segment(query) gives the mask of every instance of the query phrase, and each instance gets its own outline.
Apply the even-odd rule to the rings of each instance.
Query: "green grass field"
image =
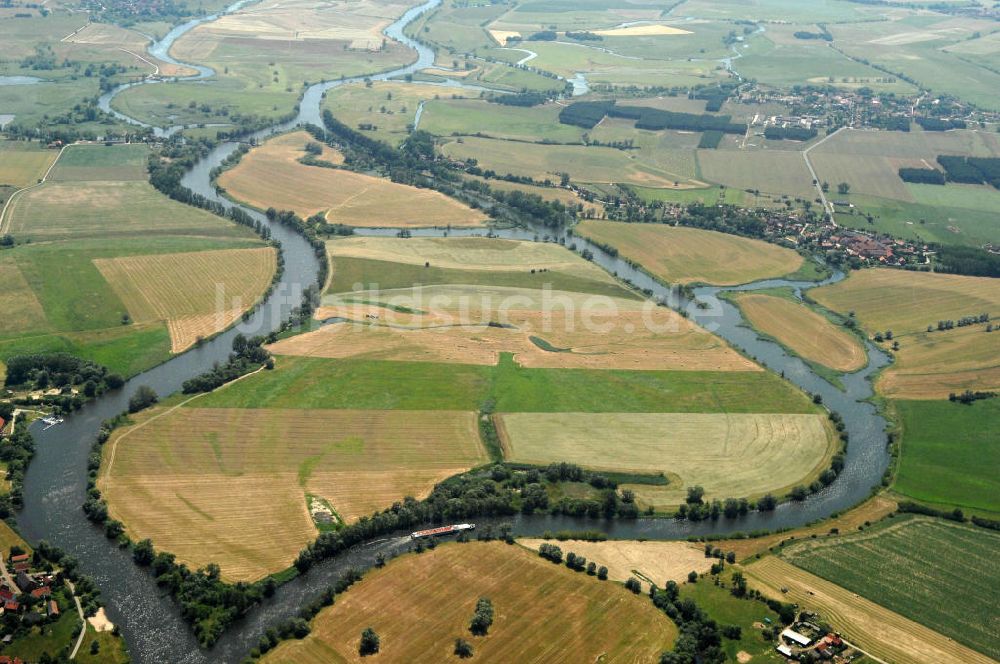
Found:
[[[199,401],[201,407],[274,408],[337,408],[426,410],[475,410],[493,396],[497,412],[683,412],[806,413],[815,412],[809,399],[776,376],[766,372],[633,371],[572,369],[535,369],[518,367],[506,356],[497,367],[468,365],[362,360],[341,360],[280,356],[277,370],[254,376]]]
[[[116,181],[145,180],[149,148],[142,143],[110,146],[100,145],[71,145],[64,150],[49,177],[55,181],[90,181],[101,180]]]
[[[900,493],[920,501],[947,508],[958,507],[973,513],[983,511],[1000,515],[1000,478],[994,470],[1000,466],[1000,442],[994,432],[1000,420],[1000,400],[988,399],[968,406],[945,401],[895,401],[903,431],[900,464],[894,487]]]
[[[856,214],[839,213],[836,217],[839,224],[852,228],[877,231],[902,238],[959,245],[980,246],[985,242],[1000,242],[1000,227],[996,222],[995,210],[1000,203],[1000,192],[980,186],[949,184],[944,186],[908,184],[907,187],[917,202],[910,202],[860,195],[851,195],[850,199],[856,206]]]
[[[765,618],[769,618],[774,625],[779,623],[778,616],[763,603],[755,600],[737,598],[730,593],[728,585],[731,581],[731,572],[725,571],[720,576],[728,586],[717,586],[706,577],[693,584],[687,583],[680,587],[680,598],[691,599],[721,626],[735,625],[741,628],[741,637],[737,640],[723,639],[722,646],[729,662],[737,662],[737,653],[744,652],[752,656],[754,662],[767,662],[782,663],[786,660],[775,651],[772,642],[763,639],[760,629],[754,628],[754,623],[763,623]]]
[[[87,631],[77,656],[74,661],[84,664],[128,664],[129,658],[124,639],[109,632],[96,632],[92,626],[88,626]],[[94,642],[98,642],[98,651],[94,654],[91,649]]]
[[[480,132],[490,136],[535,141],[549,140],[555,142],[581,142],[585,129],[559,123],[558,116],[562,107],[553,103],[527,108],[506,106],[481,100],[452,100],[447,98],[428,102],[425,106],[420,128],[437,135],[446,136],[454,134],[474,134]]]
[[[27,661],[39,661],[43,654],[47,653],[55,658],[66,647],[72,648],[74,630],[80,623],[79,615],[73,609],[71,601],[64,598],[61,603],[63,610],[59,618],[53,623],[43,623],[38,626],[30,628],[27,634],[22,635],[4,648],[4,654],[19,657]]]
[[[1000,647],[996,640],[996,596],[1000,589],[1000,568],[996,563],[996,554],[1000,547],[1000,534],[988,530],[932,518],[903,515],[882,522],[868,530],[836,538],[807,542],[785,549],[782,556],[794,564],[990,656],[1000,658]]]

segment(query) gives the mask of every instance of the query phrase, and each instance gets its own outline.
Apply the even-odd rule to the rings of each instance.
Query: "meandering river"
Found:
[[[124,389],[101,396],[54,428],[32,427],[38,449],[24,481],[24,508],[17,516],[22,534],[31,541],[46,539],[79,559],[81,569],[96,580],[110,619],[120,627],[136,664],[239,662],[269,626],[295,614],[299,607],[317,595],[348,566],[370,567],[377,552],[390,553],[407,547],[406,536],[377,540],[317,566],[306,575],[280,587],[275,596],[231,628],[210,651],[200,650],[176,604],[157,587],[148,573],[134,565],[129,552],[120,549],[85,518],[80,507],[86,499],[87,457],[101,421],[124,411],[129,397],[139,385],[150,385],[162,396],[180,390],[182,382],[227,357],[235,334],[263,334],[278,327],[299,303],[304,288],[317,282],[319,265],[310,246],[301,236],[282,226],[269,224],[259,212],[245,210],[270,227],[274,238],[280,242],[285,264],[283,276],[273,293],[247,320],[226,333],[130,380]],[[843,472],[831,486],[799,503],[787,504],[770,513],[754,513],[740,519],[693,523],[663,519],[612,521],[539,516],[513,518],[515,532],[536,535],[548,529],[576,528],[599,529],[621,538],[676,539],[698,534],[799,526],[860,502],[878,484],[889,460],[885,446],[884,421],[866,399],[871,396],[870,375],[886,364],[889,358],[869,344],[869,365],[858,373],[842,376],[843,392],[813,373],[807,365],[772,342],[759,340],[733,305],[716,297],[721,288],[697,288],[695,297],[712,303],[707,311],[685,302],[691,317],[805,390],[821,394],[826,405],[842,414],[851,439]],[[376,80],[403,76],[433,65],[434,52],[402,34],[406,25],[441,2],[433,0],[412,9],[385,30],[385,35],[412,48],[418,56],[411,65],[369,77]],[[185,186],[230,207],[232,203],[217,196],[210,180],[210,172],[239,146],[234,141],[219,145],[184,177]],[[305,91],[296,120],[256,133],[257,140],[304,122],[321,125],[320,106],[324,91],[362,77],[313,85]],[[591,245],[597,264],[664,299],[670,296],[669,290],[621,260]],[[165,61],[192,67],[199,73],[190,79],[207,79],[215,74],[210,68],[174,61],[168,53],[173,42],[194,27],[217,17],[211,16],[180,25],[150,47],[148,52]],[[131,85],[117,87],[100,98],[101,108],[130,123],[146,125],[111,108],[112,99]],[[739,287],[744,290],[788,286],[803,290],[816,284],[773,280]],[[501,231],[504,237],[532,240],[539,238],[534,231]],[[160,136],[177,131],[179,127],[154,128]],[[580,248],[589,245],[580,238],[565,237]],[[417,234],[442,234],[428,229]],[[461,81],[446,84],[463,88]],[[246,0],[229,7],[237,10]]]

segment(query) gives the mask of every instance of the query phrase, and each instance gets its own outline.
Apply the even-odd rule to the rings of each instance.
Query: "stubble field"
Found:
[[[95,259],[95,264],[127,308],[132,319],[137,322],[165,321],[171,334],[171,353],[181,352],[202,338],[225,329],[239,318],[266,290],[276,269],[276,251],[272,248],[259,248],[193,252],[189,253]]]
[[[707,283],[715,285],[735,285],[767,278],[782,276],[796,271],[803,264],[803,258],[792,250],[761,241],[706,230],[675,227],[659,224],[632,224],[603,221],[583,221],[577,228],[580,234],[594,241],[616,247],[623,256],[641,264],[658,278],[669,283]]]
[[[196,566],[217,562],[228,580],[252,580],[289,566],[297,553],[317,532],[306,509],[306,493],[327,499],[344,520],[351,522],[408,495],[420,497],[439,481],[488,459],[479,441],[473,412],[242,409],[206,408],[204,399],[174,410],[156,409],[142,416],[138,427],[120,430],[107,445],[100,484],[113,513],[136,539],[151,538],[155,545]]]
[[[782,297],[764,294],[742,293],[734,297],[740,309],[754,327],[762,332],[775,338],[804,358],[840,372],[853,372],[867,365],[866,353],[860,341],[805,305]]]
[[[947,397],[949,393],[971,389],[988,390],[1000,387],[1000,338],[985,331],[985,323],[943,331],[936,330],[937,320],[952,320],[984,313],[994,315],[1000,308],[1000,292],[993,279],[976,277],[883,269],[867,269],[855,272],[845,281],[812,291],[810,296],[827,308],[843,313],[853,311],[862,327],[869,334],[890,330],[900,345],[896,362],[881,375],[877,385],[884,394],[897,398],[933,399]],[[927,325],[935,329],[931,332],[926,331]]]
[[[595,542],[576,540],[556,541],[540,539],[518,539],[518,543],[534,551],[544,542],[559,546],[564,553],[573,552],[608,568],[609,579],[622,582],[632,577],[637,577],[636,572],[653,581],[658,588],[663,588],[668,580],[673,580],[680,584],[686,580],[689,572],[694,571],[701,573],[708,571],[714,560],[705,556],[702,547],[685,542],[614,540]],[[644,590],[648,591],[650,583],[640,578]]]
[[[506,457],[512,461],[540,465],[566,460],[597,470],[624,472],[662,472],[671,480],[668,486],[630,485],[642,507],[650,505],[660,509],[684,502],[688,486],[701,485],[708,499],[778,494],[810,479],[826,467],[832,451],[832,439],[819,414],[632,413],[562,414],[505,413],[496,417]]]
[[[571,571],[518,548],[496,543],[473,542],[465,544],[448,544],[420,555],[407,555],[366,576],[313,620],[312,633],[302,641],[286,641],[263,659],[268,664],[317,664],[329,662],[363,662],[357,651],[361,631],[370,626],[381,636],[380,657],[390,661],[432,663],[452,658],[455,637],[461,637],[473,643],[475,658],[485,661],[513,661],[539,664],[557,660],[579,662],[600,660],[634,662],[655,660],[676,639],[676,626],[644,597],[633,595],[620,586]],[[479,597],[490,597],[496,615],[487,637],[472,637],[467,628]]]
[[[417,188],[394,183],[389,180],[344,170],[298,164],[297,158],[306,154],[298,145],[305,146],[308,138],[299,132],[291,138],[273,139],[243,157],[239,164],[219,176],[219,183],[234,198],[261,209],[272,207],[281,210],[292,210],[304,218],[317,214],[323,214],[328,222],[356,226],[402,227],[452,226],[481,226],[485,221],[485,215],[433,190]]]

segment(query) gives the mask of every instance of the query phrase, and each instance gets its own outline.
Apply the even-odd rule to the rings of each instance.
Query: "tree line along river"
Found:
[[[209,652],[199,648],[176,603],[161,591],[147,571],[134,565],[130,551],[120,548],[86,519],[80,507],[86,499],[87,458],[101,422],[126,410],[129,397],[139,385],[149,385],[161,396],[180,390],[182,382],[227,359],[235,334],[261,335],[277,328],[300,302],[303,289],[317,283],[320,267],[311,246],[296,232],[269,221],[255,210],[242,209],[269,227],[283,254],[285,272],[271,295],[247,320],[217,337],[131,379],[122,390],[104,394],[54,428],[32,427],[38,450],[24,481],[24,508],[17,516],[20,532],[31,541],[46,540],[78,558],[82,570],[96,580],[110,620],[120,627],[136,664],[171,662],[240,662],[269,626],[295,615],[299,608],[323,592],[347,567],[370,568],[378,553],[391,554],[407,548],[408,540],[403,534],[367,543],[336,558],[317,564],[305,575],[279,587],[275,595],[235,623]],[[775,343],[758,339],[732,304],[716,297],[719,287],[696,288],[695,298],[713,303],[707,312],[690,306],[690,317],[805,390],[822,395],[824,404],[842,415],[850,440],[843,471],[834,483],[801,502],[781,504],[775,511],[716,521],[689,522],[658,518],[608,521],[544,515],[518,516],[508,520],[517,534],[536,535],[551,529],[600,529],[613,538],[679,539],[695,535],[796,527],[861,502],[879,482],[890,459],[885,446],[885,421],[866,399],[872,395],[869,376],[888,362],[886,355],[868,343],[869,365],[860,371],[840,377],[844,390],[837,389]],[[434,51],[402,34],[405,26],[442,1],[432,0],[412,9],[383,32],[415,50],[418,58],[408,66],[367,77],[378,81],[398,77],[432,66]],[[580,238],[564,235],[561,239],[592,250],[596,264],[660,298],[670,298],[669,290],[632,266]],[[236,204],[217,195],[209,174],[238,148],[238,142],[223,142],[184,176],[183,185],[228,207]],[[256,133],[253,137],[259,140],[306,122],[321,126],[320,107],[325,91],[364,77],[315,84],[304,92],[296,119]],[[169,48],[183,33],[218,16],[209,16],[180,25],[148,49],[159,58],[171,62]],[[742,291],[788,285],[800,291],[816,284],[771,280],[738,287]],[[535,241],[552,230],[499,230],[499,236]],[[127,85],[102,95],[101,108],[139,126],[143,124],[110,108],[112,101]],[[214,74],[210,68],[188,64],[199,73],[191,78],[206,79]],[[158,136],[173,133],[180,127],[154,128]],[[359,230],[365,234],[394,233],[383,229]],[[427,229],[413,234],[442,234],[440,230]],[[242,0],[226,10],[236,10],[247,2]],[[843,279],[839,273],[824,283]],[[449,86],[467,87],[456,81]]]

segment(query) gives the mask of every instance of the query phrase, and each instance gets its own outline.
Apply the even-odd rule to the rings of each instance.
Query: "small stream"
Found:
[[[272,295],[244,322],[218,337],[130,380],[122,390],[99,397],[57,427],[32,426],[38,450],[24,481],[25,508],[18,514],[19,529],[31,542],[44,539],[67,550],[80,561],[81,569],[95,579],[110,619],[121,628],[135,664],[233,662],[241,660],[269,626],[292,615],[349,567],[369,567],[378,552],[390,554],[409,546],[404,533],[371,542],[315,567],[306,575],[280,587],[274,597],[229,630],[210,652],[199,649],[177,606],[130,557],[85,518],[80,508],[86,497],[86,460],[101,421],[124,411],[129,397],[139,385],[150,385],[162,396],[178,391],[183,381],[226,359],[235,334],[261,335],[277,328],[300,302],[303,288],[316,283],[320,269],[310,246],[302,237],[284,227],[270,224],[260,213],[244,208],[247,213],[269,226],[283,253],[286,269]],[[866,400],[872,394],[869,377],[888,362],[887,355],[869,345],[869,364],[865,369],[842,377],[843,392],[813,373],[806,364],[745,327],[737,308],[716,297],[721,288],[697,288],[696,297],[712,304],[706,311],[684,302],[692,318],[805,390],[822,394],[825,404],[843,414],[851,440],[843,473],[831,486],[799,503],[782,505],[772,513],[754,513],[740,519],[693,523],[656,518],[631,521],[610,521],[548,516],[514,517],[515,531],[525,535],[560,529],[599,529],[619,538],[676,539],[691,535],[799,526],[861,502],[878,483],[889,460],[885,445],[884,421]],[[385,35],[412,48],[418,57],[409,66],[370,76],[374,80],[394,79],[433,65],[434,52],[404,35],[403,27],[442,1],[431,0],[410,10],[385,30]],[[217,196],[209,173],[239,146],[234,141],[221,144],[184,176],[183,185],[230,208],[234,204]],[[305,122],[322,126],[320,107],[325,91],[364,77],[315,84],[305,91],[296,120],[256,133],[257,141]],[[672,296],[666,288],[595,246],[589,246],[599,265],[666,300]],[[214,73],[210,68],[178,63],[169,56],[170,46],[182,35],[215,15],[178,26],[148,50],[163,61],[192,67],[199,72],[189,80],[210,78]],[[123,85],[101,97],[101,108],[131,123],[146,126],[111,109],[113,98],[133,85]],[[739,287],[744,290],[787,286],[803,290],[816,284],[771,280]],[[553,231],[502,230],[496,235],[533,241]],[[590,245],[580,238],[564,236],[563,240],[580,248]],[[175,132],[181,127],[154,128],[158,136]],[[395,235],[395,230],[370,229],[361,233]],[[445,87],[482,89],[450,80]],[[441,235],[442,230],[421,230],[413,235]],[[242,0],[226,10],[232,12],[248,2]],[[451,235],[476,234],[451,231]]]

